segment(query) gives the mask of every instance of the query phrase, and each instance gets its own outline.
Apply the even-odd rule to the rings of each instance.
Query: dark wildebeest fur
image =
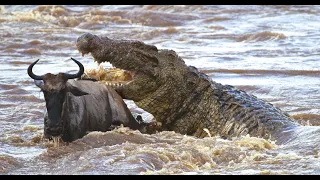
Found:
[[[112,124],[122,124],[131,128],[132,129],[138,129],[140,125],[134,118],[121,97],[116,93],[114,89],[101,82],[95,82],[87,80],[74,80],[74,78],[79,78],[84,72],[84,68],[82,64],[75,59],[71,58],[75,63],[77,63],[80,69],[77,74],[60,73],[56,75],[50,73],[40,76],[36,75],[32,72],[32,68],[39,60],[36,61],[29,66],[28,71],[29,76],[35,80],[35,84],[43,91],[46,104],[47,112],[44,123],[44,137],[47,138],[61,136],[63,141],[68,142],[81,138],[89,131],[107,131]]]

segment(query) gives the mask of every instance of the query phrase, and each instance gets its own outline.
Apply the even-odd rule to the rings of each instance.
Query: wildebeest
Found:
[[[107,131],[112,124],[118,124],[120,123],[133,129],[138,129],[140,125],[133,116],[122,98],[118,95],[114,89],[101,82],[95,82],[88,80],[75,80],[75,78],[80,78],[84,72],[84,67],[80,62],[72,58],[71,58],[80,68],[76,74],[60,73],[56,75],[49,73],[40,76],[33,73],[32,68],[39,60],[39,59],[32,63],[28,68],[28,74],[35,82],[35,83],[43,92],[46,104],[47,113],[44,119],[44,138],[59,137],[59,135],[64,142],[69,142],[83,137],[89,131]]]

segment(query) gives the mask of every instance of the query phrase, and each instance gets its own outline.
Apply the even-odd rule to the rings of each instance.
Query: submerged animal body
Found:
[[[80,71],[76,74],[60,73],[56,75],[49,73],[41,76],[35,75],[32,71],[33,66],[40,60],[36,61],[29,66],[28,71],[29,76],[35,80],[35,83],[43,92],[46,104],[47,112],[44,123],[44,137],[48,138],[60,136],[63,141],[70,142],[83,137],[89,131],[107,131],[111,125],[117,124],[122,124],[131,128],[132,129],[138,129],[140,126],[131,113],[123,100],[114,89],[101,82],[95,82],[87,80],[73,80],[76,78],[80,78],[84,71],[83,65],[78,61],[72,58],[73,61],[78,64]]]
[[[105,37],[100,37],[90,33],[86,33],[78,37],[76,44],[78,49],[83,55],[90,53],[96,62],[100,63],[105,62],[111,63],[114,67],[123,69],[129,71],[133,74],[133,80],[120,87],[115,87],[116,91],[124,98],[133,100],[140,107],[153,115],[157,121],[162,123],[162,130],[171,130],[183,134],[192,135],[199,137],[213,136],[218,135],[229,139],[233,137],[248,134],[252,136],[275,139],[283,137],[285,133],[301,126],[295,120],[275,106],[247,93],[229,85],[223,85],[212,80],[205,74],[200,72],[194,66],[187,66],[181,57],[171,50],[158,50],[156,46],[149,45],[139,41],[125,40],[116,40]]]

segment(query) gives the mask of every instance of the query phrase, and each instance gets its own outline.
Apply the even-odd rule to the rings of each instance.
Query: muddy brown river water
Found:
[[[320,48],[320,6],[235,6],[181,5],[173,6],[137,5],[71,6],[4,5],[0,7],[0,158],[0,174],[320,174],[319,152],[320,148],[320,85]],[[148,135],[122,127],[109,132],[92,132],[83,138],[75,141],[66,146],[53,147],[52,143],[42,140],[45,105],[43,95],[26,72],[28,65],[37,59],[42,59],[33,69],[36,74],[67,72],[76,72],[78,67],[69,59],[73,57],[83,63],[86,69],[98,67],[90,55],[82,56],[77,50],[75,44],[77,37],[86,32],[118,39],[134,39],[155,45],[160,49],[173,49],[185,60],[186,64],[191,65],[208,74],[214,81],[235,86],[271,103],[287,112],[305,126],[301,127],[298,134],[288,134],[292,140],[286,144],[280,145],[273,141],[247,136],[226,140],[216,137],[209,137],[201,139],[168,131]],[[125,100],[131,111],[139,113],[147,120],[151,120],[153,116],[138,108],[133,102]],[[107,62],[103,67],[112,67]]]

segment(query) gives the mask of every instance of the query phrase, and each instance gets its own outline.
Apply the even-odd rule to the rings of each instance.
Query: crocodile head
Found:
[[[141,69],[146,66],[156,66],[158,62],[156,58],[150,59],[150,57],[146,58],[143,53],[147,52],[148,48],[156,53],[159,50],[154,46],[147,45],[142,42],[138,41],[112,40],[107,37],[100,37],[96,35],[89,33],[85,33],[78,37],[76,43],[77,49],[81,52],[83,56],[90,53],[94,57],[94,61],[95,61],[99,64],[103,62],[108,62],[115,67],[120,68],[126,70],[136,71]],[[147,49],[142,49],[146,47]]]
[[[194,94],[197,95],[197,93],[190,93],[199,91],[199,96],[201,90],[211,84],[207,82],[201,86],[201,77],[206,75],[199,73],[195,67],[187,66],[183,60],[172,50],[158,50],[155,46],[149,45],[139,41],[123,40],[116,40],[105,37],[100,37],[89,33],[85,33],[78,38],[76,44],[79,51],[83,54],[91,53],[95,61],[99,63],[106,62],[110,63],[115,67],[131,72],[132,76],[132,80],[123,86],[114,87],[116,90],[123,98],[132,100],[141,108],[154,115],[157,121],[165,121],[165,119],[169,117],[176,118],[176,116],[181,116],[178,113],[181,107],[186,105],[185,101],[190,101],[190,94]]]
[[[157,48],[154,46],[150,46],[138,41],[133,41],[113,40],[106,37],[100,37],[96,35],[89,33],[85,33],[77,38],[76,45],[78,50],[84,55],[90,53],[93,57],[95,62],[99,64],[105,62],[109,62],[113,67],[122,69],[129,73],[132,77],[132,81],[126,84],[129,84],[128,88],[124,88],[123,93],[119,93],[127,99],[138,100],[142,99],[142,96],[145,95],[148,88],[142,88],[147,84],[153,84],[154,86],[158,62],[157,58],[150,54],[149,49],[154,55],[157,51]],[[130,93],[125,91],[130,89]],[[142,87],[136,87],[137,85]],[[120,91],[119,87],[117,90]],[[149,50],[144,49],[146,48]]]

